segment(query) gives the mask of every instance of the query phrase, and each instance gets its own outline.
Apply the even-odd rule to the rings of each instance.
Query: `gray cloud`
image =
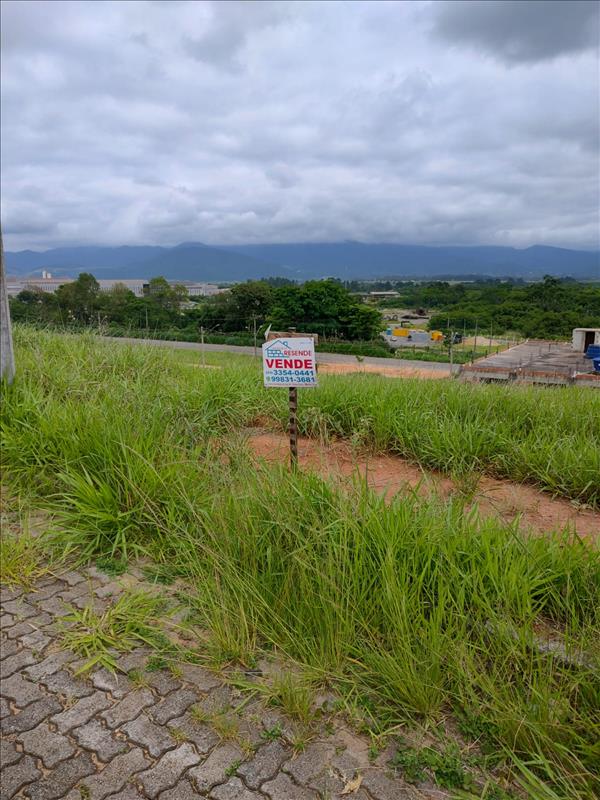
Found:
[[[92,242],[173,244],[189,239],[209,243],[358,239],[433,243],[498,243],[525,246],[536,243],[595,248],[598,245],[598,63],[576,23],[565,23],[564,36],[548,22],[542,37],[524,18],[544,2],[520,2],[519,20],[502,23],[492,16],[486,24],[480,9],[469,3],[478,24],[465,21],[459,32],[439,34],[452,17],[455,32],[462,7],[432,2],[3,2],[2,33],[6,42],[2,81],[2,223],[5,225],[5,247],[15,249]],[[588,12],[570,3],[579,20]],[[503,52],[510,39],[512,57]]]
[[[439,36],[453,43],[470,45],[510,63],[536,62],[598,48],[600,35],[600,5],[594,0],[438,0],[434,7],[434,28]]]

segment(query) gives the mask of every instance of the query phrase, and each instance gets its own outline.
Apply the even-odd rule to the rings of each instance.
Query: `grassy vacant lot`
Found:
[[[191,582],[190,599],[199,622],[211,633],[207,646],[214,661],[252,663],[261,650],[273,650],[297,662],[315,682],[331,684],[373,736],[419,724],[441,738],[450,721],[474,747],[473,753],[492,774],[509,776],[529,798],[593,798],[598,790],[600,724],[597,638],[600,621],[600,557],[591,547],[557,534],[533,540],[496,520],[481,520],[457,500],[446,502],[405,495],[388,504],[361,486],[345,492],[311,475],[290,475],[283,467],[254,468],[235,430],[262,414],[285,421],[285,393],[262,390],[256,364],[241,361],[228,369],[193,369],[169,351],[100,343],[92,337],[62,336],[17,329],[18,377],[13,387],[2,391],[2,463],[8,485],[31,507],[50,509],[56,522],[48,544],[79,558],[148,556]],[[388,381],[359,376],[323,378],[320,390],[301,394],[301,426],[308,434],[348,436],[455,473],[475,468],[530,481],[562,494],[598,505],[600,399],[592,390],[485,387],[431,381]],[[539,630],[550,630],[561,646],[549,653],[539,646]],[[492,784],[473,796],[508,797]],[[398,755],[399,769],[417,769],[408,756]]]

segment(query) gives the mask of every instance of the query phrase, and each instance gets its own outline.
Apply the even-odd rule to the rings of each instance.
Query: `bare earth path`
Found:
[[[301,438],[299,442],[299,465],[311,469],[328,478],[335,476],[348,479],[357,474],[367,481],[370,487],[383,494],[391,495],[408,487],[427,493],[437,492],[443,496],[449,496],[456,488],[451,478],[423,468],[416,464],[393,455],[367,455],[353,452],[351,447],[345,442],[322,444],[318,440]],[[495,515],[509,522],[519,517],[522,525],[540,534],[570,525],[580,536],[600,538],[600,511],[578,508],[565,499],[555,498],[529,485],[483,476],[472,496],[483,515]],[[253,428],[247,430],[249,444],[256,455],[268,461],[283,461],[289,457],[289,440],[285,434]]]
[[[119,674],[96,668],[85,679],[74,675],[81,663],[71,652],[60,649],[57,621],[70,604],[80,607],[92,602],[97,611],[105,610],[132,580],[113,579],[93,569],[42,578],[32,591],[1,589],[1,685],[0,716],[2,773],[0,799],[65,800],[191,800],[196,797],[223,800],[393,800],[448,797],[447,793],[431,788],[414,789],[388,770],[389,752],[372,763],[368,756],[368,740],[354,734],[334,717],[329,729],[321,728],[301,752],[295,753],[291,745],[294,722],[280,712],[232,689],[225,672],[218,674],[195,664],[180,664],[176,670],[147,670],[150,652],[143,647],[118,657]],[[231,714],[236,719],[236,735],[227,734],[190,713],[194,707]]]

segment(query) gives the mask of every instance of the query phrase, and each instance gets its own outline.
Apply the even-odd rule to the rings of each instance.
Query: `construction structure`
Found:
[[[510,381],[524,383],[552,385],[573,385],[600,388],[600,373],[595,372],[592,360],[585,357],[583,349],[575,349],[572,343],[540,340],[529,340],[501,352],[476,360],[470,365],[464,365],[460,373],[463,380],[486,382]]]

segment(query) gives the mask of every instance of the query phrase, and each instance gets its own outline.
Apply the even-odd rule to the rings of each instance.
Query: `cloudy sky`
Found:
[[[217,243],[354,240],[444,244],[548,244],[586,248],[599,247],[599,5],[583,0],[348,2],[167,1],[141,2],[2,0],[2,220],[6,249],[41,248],[70,244],[174,244],[189,240]]]

